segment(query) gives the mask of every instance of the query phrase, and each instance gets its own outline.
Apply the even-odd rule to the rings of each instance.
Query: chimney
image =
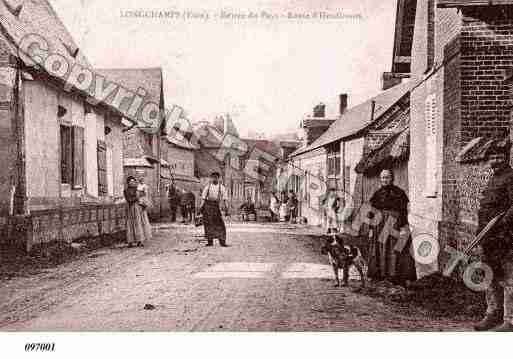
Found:
[[[305,146],[309,145],[322,135],[335,121],[335,119],[329,119],[317,117],[310,117],[312,118],[307,118],[302,121],[303,137],[303,142]]]
[[[388,72],[384,72],[382,75],[382,90],[387,90],[401,83],[402,78],[396,77],[394,75],[394,73]]]
[[[326,108],[325,104],[321,103],[314,107],[313,112],[313,117],[318,118],[324,118],[325,116],[325,108]]]
[[[339,97],[340,100],[339,113],[341,115],[346,111],[348,103],[348,95],[346,94],[340,94]]]

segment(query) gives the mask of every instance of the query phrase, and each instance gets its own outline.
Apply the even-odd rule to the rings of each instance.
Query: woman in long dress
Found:
[[[126,231],[128,247],[133,247],[134,245],[143,246],[143,244],[146,239],[146,233],[143,222],[143,209],[139,202],[140,195],[137,189],[138,184],[135,178],[130,175],[127,179],[127,186],[124,192],[124,196],[127,203],[126,214]]]
[[[152,239],[152,232],[151,225],[149,219],[148,213],[148,209],[151,205],[151,202],[149,194],[149,188],[147,184],[145,184],[143,176],[139,180],[139,184],[137,188],[139,195],[139,203],[142,208],[142,212],[143,226],[145,233],[145,239]]]
[[[207,242],[207,246],[213,246],[213,241],[216,237],[222,247],[227,247],[226,240],[226,228],[221,211],[221,205],[226,212],[227,210],[227,195],[225,187],[219,182],[220,174],[214,171],[211,175],[210,182],[204,189],[202,193],[202,202],[200,208],[203,218],[204,229]]]
[[[394,179],[393,172],[388,169],[384,169],[380,175],[380,180],[383,186],[376,191],[370,199],[370,203],[374,209],[378,210],[379,215],[374,217],[374,222],[371,227],[369,251],[368,277],[375,280],[388,280],[396,284],[405,285],[409,281],[414,281],[416,278],[415,262],[411,253],[411,248],[412,242],[408,226],[408,198],[404,191],[393,184]],[[386,225],[392,225],[391,231],[385,228]],[[392,231],[393,235],[389,235]]]

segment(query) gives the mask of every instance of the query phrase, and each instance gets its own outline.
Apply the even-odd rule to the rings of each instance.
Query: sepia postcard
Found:
[[[150,355],[201,356],[293,356],[382,355],[385,349],[393,355],[432,357],[438,354],[418,348],[436,349],[433,332],[485,333],[513,331],[513,166],[511,159],[513,95],[513,0],[120,0],[0,0],[0,164],[0,288],[0,353],[1,357]],[[389,341],[369,334],[373,332],[396,333]],[[416,342],[405,341],[410,332],[423,332]],[[287,343],[283,352],[275,349],[282,337]],[[396,340],[401,350],[387,348]],[[467,343],[460,347],[478,355]]]

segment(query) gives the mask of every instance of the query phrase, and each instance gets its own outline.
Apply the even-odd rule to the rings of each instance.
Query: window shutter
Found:
[[[427,97],[425,104],[426,146],[426,173],[425,177],[426,179],[424,193],[426,197],[436,197],[437,193],[437,126],[436,121],[437,115],[436,98],[436,94],[432,94]]]
[[[62,125],[60,127],[61,149],[61,183],[66,184],[71,184],[72,176],[72,136],[71,127]]]
[[[105,142],[99,140],[97,143],[97,151],[98,173],[98,191],[100,196],[105,196],[108,194],[107,175],[107,150]]]
[[[349,166],[345,166],[344,177],[344,188],[346,193],[350,193],[351,192],[350,185],[350,175],[351,167]]]
[[[428,0],[428,14],[427,35],[427,67],[426,71],[428,71],[434,66],[435,48],[435,9],[436,3],[435,5],[435,0]]]
[[[75,188],[79,188],[83,187],[84,171],[84,128],[77,126],[73,126],[73,185]]]

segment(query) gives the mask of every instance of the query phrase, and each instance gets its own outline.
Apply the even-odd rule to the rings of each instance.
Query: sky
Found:
[[[297,129],[302,118],[312,113],[312,107],[321,102],[327,104],[328,115],[336,115],[338,108],[338,95],[346,92],[349,96],[349,106],[356,105],[379,92],[381,73],[390,70],[392,57],[396,0],[154,0],[150,2],[141,0],[49,0],[93,66],[100,68],[163,67],[166,107],[177,105],[183,107],[191,121],[210,120],[218,115],[230,113],[240,133],[263,132],[270,135]],[[204,17],[175,18],[135,17],[129,14],[135,10],[170,11],[200,15]],[[322,12],[335,16],[335,19],[301,19],[289,17],[289,12],[300,15]],[[221,11],[233,15],[247,15],[251,12],[257,15],[257,19],[221,18]],[[264,12],[268,15],[281,16],[273,19],[264,17]],[[360,19],[348,16],[343,19],[342,15],[361,15]]]

